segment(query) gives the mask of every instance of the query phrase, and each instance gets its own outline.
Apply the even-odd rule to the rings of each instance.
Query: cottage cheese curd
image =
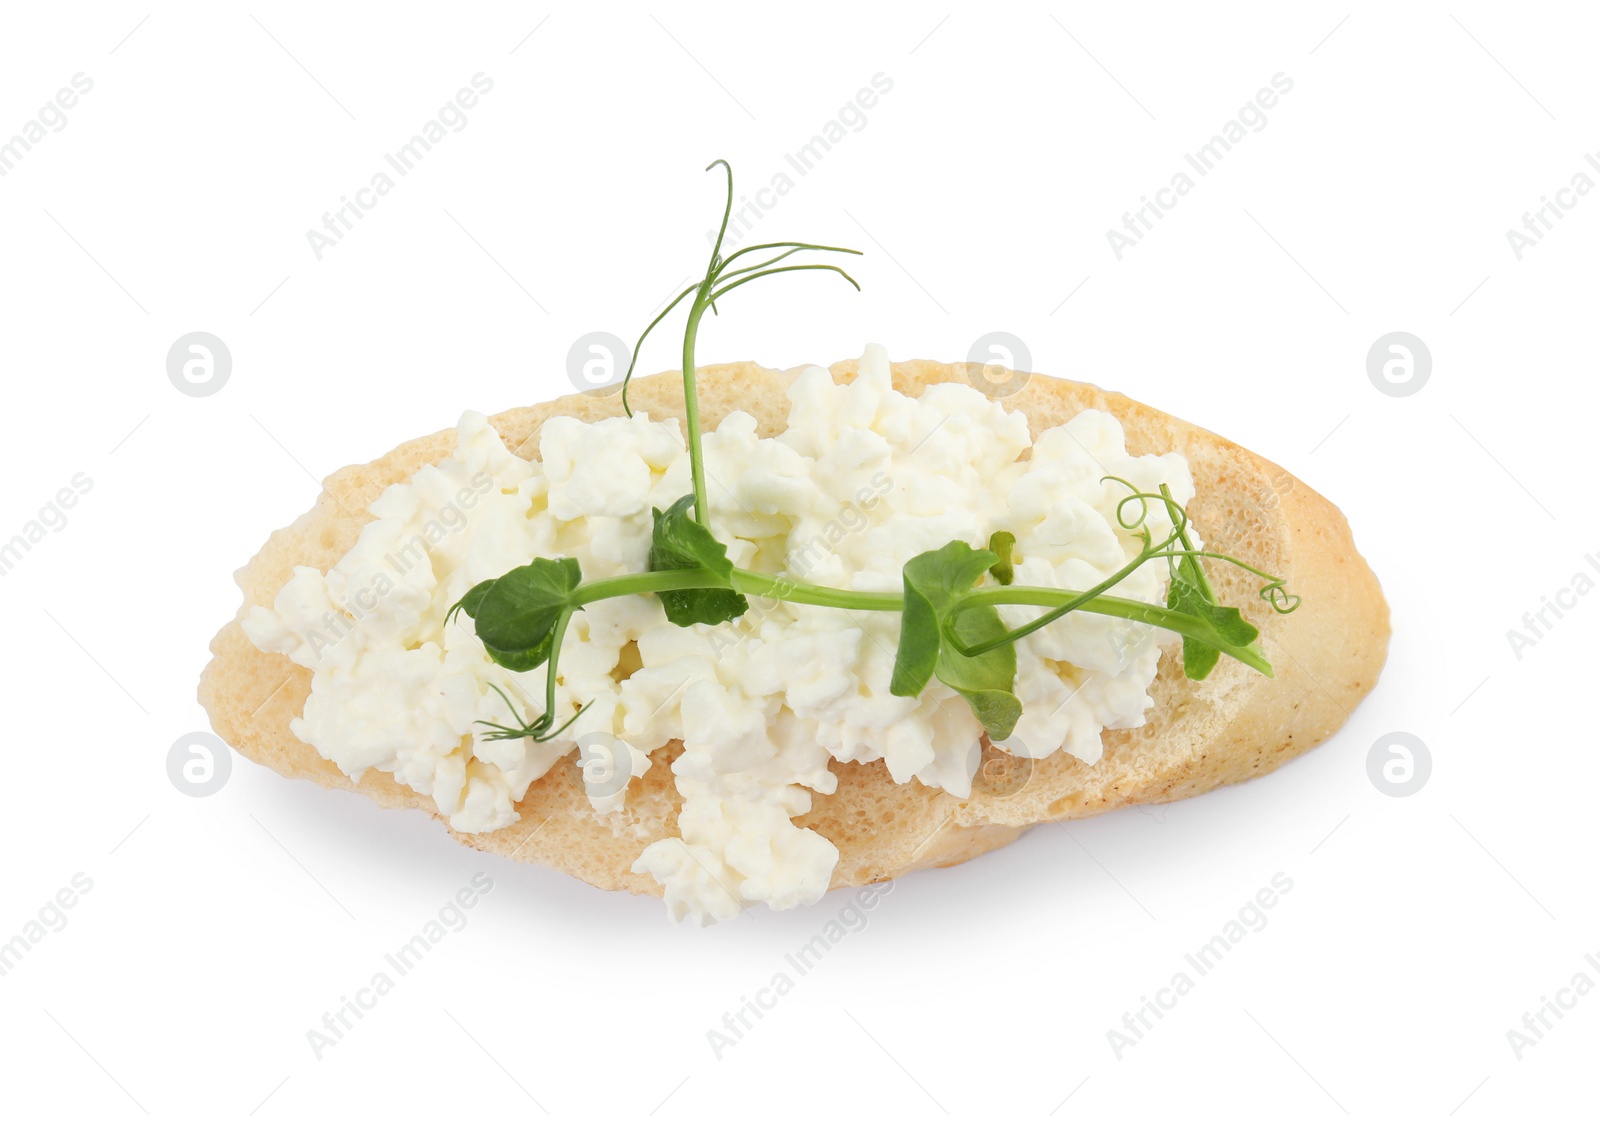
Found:
[[[576,727],[550,742],[485,740],[483,723],[515,724],[495,685],[530,719],[543,710],[544,668],[519,675],[491,663],[465,614],[446,622],[446,611],[469,587],[537,557],[576,556],[588,581],[646,569],[653,514],[693,490],[681,427],[640,414],[589,423],[558,417],[543,425],[536,463],[511,454],[482,414],[463,414],[454,456],[383,492],[353,549],[326,574],[300,567],[269,607],[252,608],[243,627],[258,648],[283,653],[312,671],[312,692],[292,731],[353,777],[374,768],[429,796],[454,829],[479,834],[512,824],[528,786],[576,748],[597,814],[625,808],[628,781],[650,769],[650,751],[681,738],[672,773],[683,800],[677,836],[646,844],[633,868],[660,881],[671,913],[703,923],[736,915],[749,902],[784,909],[815,902],[827,889],[839,852],[825,837],[792,823],[837,783],[829,763],[883,760],[894,779],[970,795],[981,728],[963,699],[934,680],[917,700],[889,694],[900,616],[752,599],[752,612],[735,623],[674,627],[651,595],[605,599],[574,615],[559,658],[559,719],[591,703]],[[842,589],[899,591],[904,561],[957,539],[982,546],[996,529],[1015,533],[1015,583],[1085,589],[1128,563],[1140,544],[1115,518],[1127,488],[1100,480],[1113,474],[1151,492],[1164,482],[1180,504],[1192,498],[1193,485],[1182,455],[1129,456],[1118,421],[1090,410],[1030,441],[1027,421],[963,384],[934,385],[915,398],[893,391],[886,351],[870,345],[849,385],[812,366],[791,382],[788,427],[775,438],[758,438],[753,417],[736,411],[703,437],[712,528],[736,565]],[[1024,711],[1007,749],[1030,758],[1062,750],[1089,763],[1101,757],[1101,729],[1142,725],[1159,656],[1160,632],[1112,618],[1077,612],[1019,641],[1016,689]],[[1117,586],[1116,594],[1161,603],[1167,566],[1152,561]],[[1038,609],[1002,608],[1008,626],[1023,624]],[[1155,507],[1147,517],[1157,539],[1171,529]]]

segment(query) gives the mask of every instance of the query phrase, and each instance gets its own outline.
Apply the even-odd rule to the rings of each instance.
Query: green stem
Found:
[[[687,569],[638,573],[584,583],[571,592],[571,607],[582,607],[590,603],[614,597],[686,589],[726,588],[728,584],[711,569]]]
[[[1000,636],[988,640],[970,649],[957,642],[956,646],[967,656],[976,656],[1024,637],[1050,624],[1071,612],[1083,607],[1131,575],[1149,559],[1152,552],[1146,535],[1145,549],[1125,566],[1089,590],[1077,592],[1072,600],[1061,602],[1054,610]],[[961,610],[958,606],[952,617],[959,617]]]
[[[695,500],[695,518],[701,524],[709,527],[710,518],[703,465],[702,444],[696,385],[694,350],[698,325],[708,302],[709,278],[708,284],[702,286],[690,308],[684,339],[682,360],[685,403],[685,412]]]
[[[553,721],[556,707],[558,659],[563,639],[572,614],[572,609],[568,608],[561,613],[554,627],[551,652],[546,665],[547,670],[546,703],[544,719]]]
[[[1083,593],[1070,590],[1016,586],[974,589],[963,597],[951,615],[958,615],[961,606],[1017,604],[1054,608],[1081,601],[1074,610],[1097,613],[1169,630],[1185,637],[1197,639],[1265,674],[1272,675],[1271,662],[1255,647],[1234,644],[1220,638],[1211,624],[1201,618],[1164,607],[1120,597],[1098,596],[1082,602]]]
[[[1185,551],[1177,568],[1188,573],[1188,578],[1200,591],[1206,602],[1215,603],[1215,594],[1203,569],[1194,557],[1193,545],[1188,535],[1186,517],[1173,499],[1164,482],[1159,489],[1175,532]]]
[[[964,595],[951,615],[959,616],[962,608],[983,605],[1020,605],[1089,612],[1154,626],[1203,642],[1263,673],[1272,674],[1271,662],[1256,647],[1235,645],[1219,637],[1211,624],[1202,618],[1160,606],[1126,598],[1088,594],[1083,591],[1014,585],[977,588]],[[803,583],[748,570],[733,569],[733,590],[799,604],[867,611],[903,611],[904,603],[902,593],[846,590]],[[708,568],[632,574],[583,584],[571,593],[574,608],[612,597],[674,590],[726,588],[729,584]]]
[[[733,572],[734,588],[742,593],[819,606],[871,611],[901,611],[903,607],[903,594],[896,592],[878,592],[843,590],[807,584],[770,575],[736,568]]]
[[[807,584],[744,569],[733,569],[731,588],[740,593],[811,605],[871,611],[900,611],[903,606],[902,594],[895,592],[860,592]],[[631,574],[588,582],[572,591],[571,600],[574,608],[612,597],[688,589],[730,588],[729,583],[711,569],[684,569]]]

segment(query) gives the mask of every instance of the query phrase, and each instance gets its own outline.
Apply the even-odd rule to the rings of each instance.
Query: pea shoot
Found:
[[[1188,516],[1164,483],[1153,493],[1112,475],[1102,479],[1128,489],[1115,511],[1117,523],[1139,539],[1142,547],[1126,565],[1085,591],[1014,584],[1014,534],[998,530],[983,549],[957,540],[906,561],[900,592],[868,592],[822,587],[736,567],[710,529],[695,370],[695,346],[702,317],[736,289],[757,279],[799,271],[831,271],[861,289],[845,269],[829,262],[780,263],[802,253],[861,254],[853,249],[793,241],[759,244],[722,256],[733,199],[732,167],[718,159],[726,175],[728,202],[704,277],[678,294],[641,332],[621,388],[622,405],[630,417],[627,395],[640,350],[653,329],[682,302],[690,299],[682,346],[682,373],[693,492],[654,514],[648,571],[586,582],[575,558],[538,559],[473,587],[449,613],[466,612],[491,659],[512,672],[546,667],[544,712],[529,723],[512,707],[516,727],[483,722],[487,740],[550,740],[569,728],[587,705],[557,727],[558,656],[572,614],[617,595],[655,594],[673,625],[716,624],[738,620],[749,611],[748,596],[837,608],[900,613],[901,629],[890,688],[894,695],[917,697],[934,678],[964,697],[992,741],[1009,737],[1022,712],[1015,690],[1017,641],[1078,610],[1171,630],[1182,638],[1185,677],[1202,681],[1225,654],[1270,677],[1273,669],[1258,641],[1259,632],[1236,608],[1220,605],[1202,564],[1205,558],[1229,563],[1263,579],[1260,595],[1277,614],[1291,613],[1300,603],[1281,579],[1224,553],[1195,549]],[[1112,595],[1110,590],[1153,560],[1166,560],[1170,572],[1166,604],[1158,605]],[[997,610],[1002,604],[1048,610],[1008,631]],[[1159,504],[1171,531],[1158,541],[1150,531],[1150,508]],[[743,257],[764,253],[767,257],[741,264]]]

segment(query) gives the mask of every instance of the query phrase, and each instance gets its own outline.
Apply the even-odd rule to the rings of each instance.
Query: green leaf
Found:
[[[1022,706],[1014,691],[1017,664],[1015,643],[1008,643],[975,656],[965,656],[953,646],[941,646],[935,673],[939,680],[964,696],[991,739],[1002,740],[1010,735],[1021,714]],[[968,610],[956,619],[943,621],[945,640],[953,638],[969,646],[1005,634],[1006,628],[994,606],[980,606]]]
[[[574,608],[571,595],[581,582],[581,568],[575,558],[541,559],[515,568],[493,581],[485,591],[473,598],[481,585],[468,592],[476,607],[475,615],[464,597],[462,607],[473,615],[476,633],[495,662],[521,672],[540,666],[550,655],[557,623]]]
[[[937,607],[912,582],[910,575],[911,563],[907,563],[900,641],[895,659],[890,688],[892,694],[904,697],[919,696],[934,674],[940,651],[940,634]]]
[[[1219,606],[1200,559],[1193,552],[1193,545],[1187,533],[1183,512],[1173,501],[1164,483],[1160,491],[1185,553],[1179,560],[1169,582],[1167,608],[1204,619],[1225,642],[1243,647],[1252,643],[1258,634],[1257,630],[1244,619],[1237,609]],[[1197,681],[1205,679],[1220,659],[1220,650],[1215,646],[1186,634],[1183,641],[1185,677]]]
[[[486,652],[495,663],[512,671],[524,672],[533,670],[548,660],[551,650],[548,636],[547,642],[541,646],[519,651],[503,651],[487,644],[484,645]]]
[[[1219,606],[1209,597],[1208,592],[1195,585],[1181,568],[1170,580],[1167,598],[1167,608],[1206,620],[1222,641],[1241,647],[1249,645],[1258,637],[1258,630],[1244,619],[1238,608]],[[1191,680],[1200,681],[1208,676],[1220,658],[1221,651],[1212,645],[1185,634],[1183,640],[1184,674]]]
[[[736,619],[748,611],[748,600],[733,588],[732,575],[733,567],[726,550],[708,528],[694,520],[688,512],[696,500],[692,494],[676,500],[665,512],[653,507],[654,523],[648,569],[653,572],[689,569],[708,569],[727,582],[727,588],[683,589],[658,592],[670,623],[680,626],[721,623]]]
[[[933,677],[964,696],[991,739],[1000,740],[1010,735],[1021,713],[1021,704],[1013,690],[1016,673],[1016,651],[1010,643],[974,656],[963,655],[954,643],[972,646],[1006,633],[997,610],[988,605],[969,608],[956,618],[952,611],[958,600],[999,560],[993,552],[975,549],[960,541],[953,541],[939,550],[922,553],[908,561],[904,569],[905,594],[901,636],[890,691],[905,698],[919,695]]]
[[[476,620],[483,597],[494,584],[498,578],[493,578],[479,583],[468,590],[447,612],[445,618],[447,622],[460,611],[464,611],[471,617]]]
[[[997,558],[996,563],[988,568],[990,573],[1001,585],[1011,585],[1014,580],[1014,549],[1016,541],[1015,535],[1007,531],[998,531],[990,537],[988,548]]]
[[[1010,736],[1020,717],[1022,710],[1020,699],[1012,691],[972,690],[962,690],[975,715],[989,737],[995,741],[1002,741]]]

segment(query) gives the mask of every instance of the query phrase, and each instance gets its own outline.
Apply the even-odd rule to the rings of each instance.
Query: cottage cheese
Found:
[[[963,699],[934,681],[917,700],[889,694],[899,615],[752,600],[752,612],[736,623],[674,627],[652,596],[606,599],[573,616],[560,657],[559,718],[591,703],[576,727],[551,742],[485,740],[483,723],[514,724],[495,684],[531,719],[543,709],[544,668],[518,675],[491,663],[465,614],[447,622],[445,613],[469,587],[537,557],[576,556],[587,581],[646,569],[653,507],[664,508],[693,489],[681,427],[640,414],[592,423],[557,417],[543,426],[537,463],[512,455],[482,414],[463,414],[454,456],[383,492],[353,549],[326,574],[300,567],[269,607],[252,608],[243,627],[251,640],[312,670],[312,692],[292,731],[353,777],[373,768],[430,797],[455,830],[480,834],[512,824],[529,785],[575,749],[597,817],[626,808],[627,782],[650,769],[650,752],[678,738],[684,749],[670,769],[683,800],[677,836],[645,844],[633,868],[660,881],[671,913],[703,922],[731,917],[752,902],[783,909],[814,902],[827,890],[839,853],[827,839],[792,822],[837,785],[830,763],[883,760],[893,778],[970,795],[981,729]],[[713,529],[736,565],[842,589],[899,591],[904,561],[957,538],[979,546],[1000,528],[1016,534],[1016,584],[1086,588],[1128,563],[1140,545],[1115,519],[1125,487],[1100,480],[1114,474],[1151,491],[1164,482],[1182,504],[1194,490],[1182,455],[1130,457],[1118,421],[1090,410],[1030,441],[1028,422],[964,384],[933,385],[915,399],[893,391],[886,351],[870,345],[853,383],[837,385],[825,369],[809,367],[790,384],[787,430],[761,439],[752,416],[735,411],[703,439]],[[1101,757],[1101,730],[1142,725],[1162,633],[1113,618],[1077,612],[1019,642],[1017,687],[1023,717],[1006,745],[1017,756],[1044,756],[1059,749],[1089,763]],[[1167,566],[1155,560],[1119,584],[1116,594],[1161,603]],[[1152,507],[1148,522],[1157,539],[1169,532],[1166,516]],[[1002,608],[1012,627],[1040,611]]]

